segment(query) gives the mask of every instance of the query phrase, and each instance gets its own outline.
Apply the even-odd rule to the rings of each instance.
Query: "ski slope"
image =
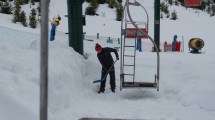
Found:
[[[175,21],[170,20],[166,18],[161,21],[161,44],[165,41],[172,42],[173,36],[178,34],[178,40],[182,40],[182,35],[185,41],[185,51],[180,53],[176,52],[160,52],[160,60],[161,64],[160,75],[160,91],[158,92],[154,89],[140,89],[136,88],[119,90],[120,80],[120,65],[119,61],[115,64],[116,74],[116,93],[110,92],[108,77],[107,79],[106,90],[104,94],[97,94],[99,85],[91,83],[95,80],[100,78],[101,70],[101,66],[96,56],[95,48],[95,43],[99,43],[104,47],[120,47],[117,40],[120,36],[120,22],[114,21],[114,10],[107,8],[107,5],[99,5],[98,13],[105,12],[105,17],[101,16],[86,16],[86,26],[83,27],[86,33],[84,43],[84,52],[88,59],[77,53],[72,48],[68,46],[68,36],[64,33],[68,32],[67,24],[67,18],[62,18],[60,25],[57,29],[56,40],[49,43],[49,93],[48,116],[49,120],[66,120],[64,119],[76,120],[84,117],[107,118],[136,119],[163,120],[189,120],[193,119],[198,120],[213,120],[215,116],[215,105],[214,101],[215,97],[214,78],[215,59],[213,30],[215,26],[215,17],[210,17],[204,12],[173,6],[169,9],[176,9],[178,13],[179,19]],[[0,24],[0,120],[39,120],[39,85],[40,38],[39,25],[37,29],[26,28],[22,28],[20,24],[13,24],[8,20],[12,17],[0,14],[1,21]],[[150,51],[151,46],[149,40],[143,40],[143,44],[148,44],[142,52],[137,52],[136,66],[137,64],[136,81],[153,81],[156,70],[156,54]],[[205,40],[205,45],[203,49],[204,54],[190,54],[186,46],[190,38],[197,37]],[[51,0],[50,7],[50,17],[60,14],[62,16],[66,14],[66,0]],[[153,37],[153,0],[137,0],[145,6],[149,13],[150,17],[150,29],[149,34]],[[107,43],[106,40],[109,36],[114,39],[113,44]],[[133,8],[135,15],[138,19],[138,12]],[[100,39],[97,39],[97,33],[100,33]],[[88,5],[84,2],[83,7]],[[60,3],[63,7],[59,8]],[[87,39],[94,40],[89,42]]]

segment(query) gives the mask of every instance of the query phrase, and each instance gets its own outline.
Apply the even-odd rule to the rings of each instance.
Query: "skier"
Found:
[[[53,41],[55,38],[56,26],[60,25],[59,24],[59,20],[60,22],[61,18],[58,14],[58,17],[53,17],[52,20],[49,20],[51,23],[52,28],[51,26],[50,36],[50,41]]]
[[[97,43],[95,47],[96,52],[97,50],[97,55],[98,59],[100,62],[102,66],[102,73],[101,78],[106,77],[105,75],[108,74],[110,75],[110,86],[111,91],[115,93],[115,86],[116,88],[115,81],[115,69],[113,63],[114,65],[113,59],[111,55],[111,52],[114,52],[117,60],[119,60],[119,56],[116,49],[111,48],[107,47],[103,48]],[[105,90],[106,78],[102,81],[101,80],[100,88],[98,92],[100,95],[100,93],[104,93]],[[110,70],[110,71],[107,70],[111,69]],[[112,69],[111,67],[112,65]]]

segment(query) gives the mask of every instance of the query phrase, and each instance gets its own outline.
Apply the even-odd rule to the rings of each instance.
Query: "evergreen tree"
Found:
[[[115,0],[109,0],[108,3],[108,7],[113,9],[114,7],[115,5],[116,7],[116,3]]]
[[[209,15],[210,14],[211,8],[209,5],[206,9],[206,11]]]
[[[120,3],[122,3],[122,0],[116,0]]]
[[[36,15],[36,10],[34,9],[32,9],[29,17],[30,20],[29,25],[31,28],[36,28],[37,24]]]
[[[7,1],[4,1],[0,2],[0,13],[11,14],[12,14],[11,9],[11,4]]]
[[[180,2],[183,7],[184,5],[184,0],[178,0],[178,2]]]
[[[212,12],[211,16],[215,16],[215,6],[212,6]]]
[[[29,3],[29,0],[18,0],[20,1],[20,5],[24,5]]]
[[[165,9],[165,4],[166,3],[162,2],[160,4],[160,9],[163,13]]]
[[[168,5],[163,2],[161,3],[160,4],[160,10],[166,14],[170,13],[169,12],[169,10]]]
[[[20,2],[19,0],[15,0],[14,2],[15,6],[13,16],[13,21],[14,23],[19,22],[20,22],[20,13],[21,9]]]
[[[88,3],[90,3],[91,0],[84,0]]]
[[[31,0],[31,4],[34,5],[35,5],[35,0]]]
[[[95,7],[93,8],[97,9],[99,5],[98,3],[98,0],[91,0],[90,6]]]
[[[105,4],[106,0],[99,0],[99,4]]]
[[[23,10],[20,15],[20,21],[24,27],[27,27],[26,16],[26,14]]]
[[[24,0],[18,0],[20,5],[24,5]]]
[[[22,0],[23,1],[23,4],[28,4],[29,3],[29,0]],[[21,0],[20,0],[21,1]]]
[[[174,3],[177,7],[179,4],[180,3],[176,0],[174,2]]]
[[[178,19],[177,16],[177,12],[176,14],[175,9],[171,14],[171,19],[174,20]]]
[[[120,2],[118,6],[117,5],[116,14],[116,19],[117,21],[121,21],[123,16],[123,7]]]
[[[95,7],[89,6],[85,9],[85,14],[88,15],[96,15],[96,10],[93,8]]]
[[[203,2],[202,0],[201,5],[199,9],[201,10],[205,10],[206,8],[207,3],[204,1]]]
[[[168,0],[169,4],[172,5],[173,5],[173,0]]]
[[[88,6],[85,10],[85,14],[88,15],[97,15],[96,12],[98,8],[99,4],[98,5],[98,0],[91,0],[90,5],[91,6]]]

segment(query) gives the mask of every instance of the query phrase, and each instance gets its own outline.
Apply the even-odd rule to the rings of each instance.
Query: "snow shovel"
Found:
[[[111,67],[110,67],[104,76],[104,77],[98,80],[93,81],[93,83],[96,83],[101,82],[105,80],[108,74],[116,62],[118,60],[115,60]]]

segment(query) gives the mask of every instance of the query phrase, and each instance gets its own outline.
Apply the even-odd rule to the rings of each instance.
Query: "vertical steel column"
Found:
[[[40,120],[47,120],[48,118],[48,114],[47,110],[48,106],[48,40],[48,22],[49,4],[50,0],[42,0],[41,3],[41,28],[40,32],[41,36],[40,37],[41,41],[40,54]]]
[[[154,8],[155,6],[154,15],[154,40],[157,46],[159,51],[160,51],[160,0],[155,0],[155,4]],[[154,50],[155,52],[155,49]]]
[[[74,50],[80,54],[83,55],[83,26],[82,7],[82,3],[85,1],[83,0],[67,0],[68,10],[68,17],[69,33],[69,45],[71,48],[72,46]]]

